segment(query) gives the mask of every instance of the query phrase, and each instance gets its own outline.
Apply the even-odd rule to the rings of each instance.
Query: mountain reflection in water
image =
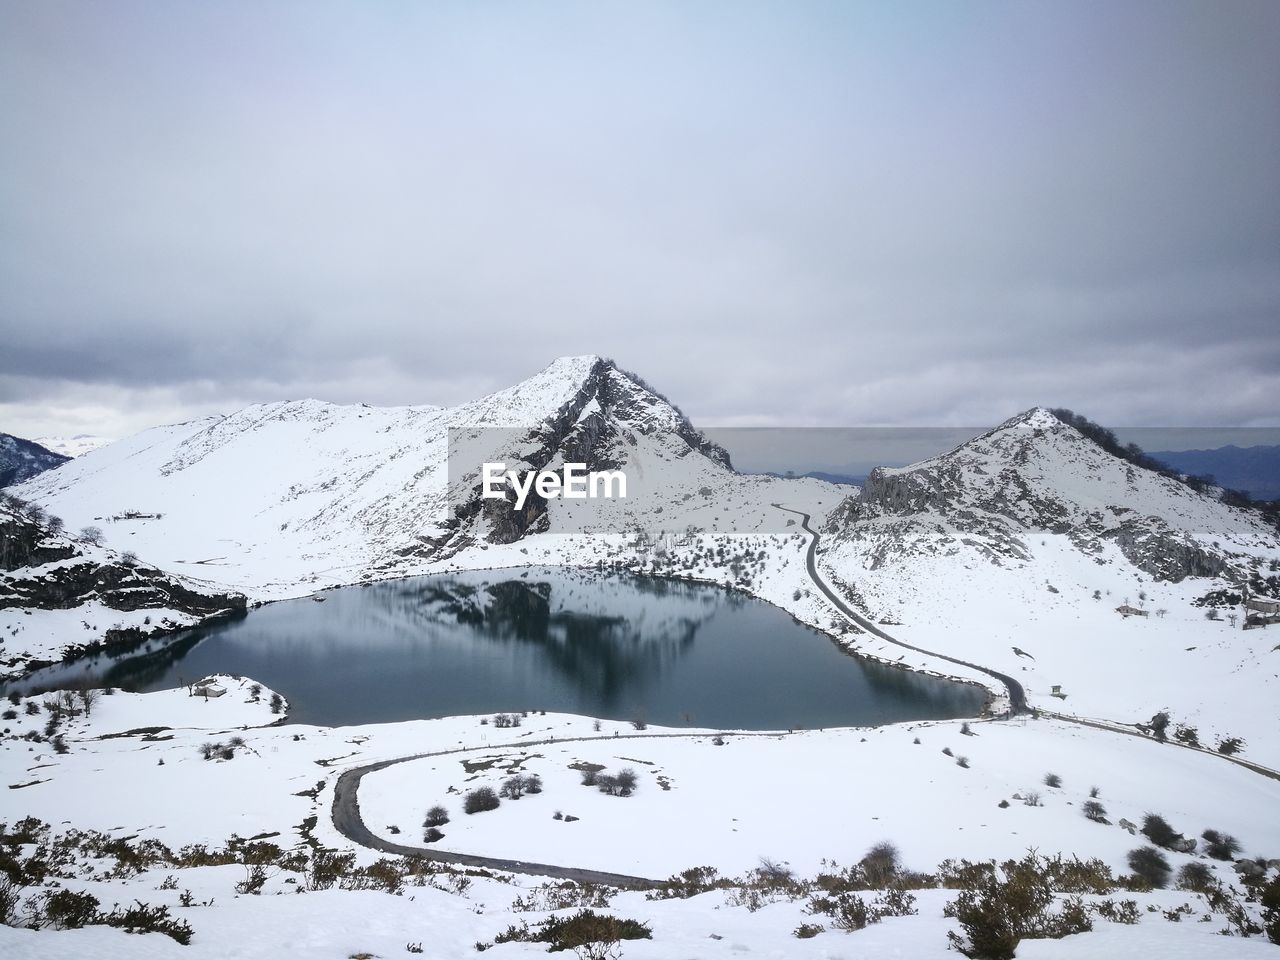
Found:
[[[129,653],[47,670],[30,683],[56,686],[89,675],[126,690],[162,690],[218,671],[252,677],[285,694],[291,702],[290,721],[335,725],[539,709],[661,724],[750,729],[859,725],[977,715],[984,699],[980,689],[854,658],[776,607],[715,586],[558,568],[522,571],[483,571],[416,578],[327,591],[324,604],[305,599],[266,605],[239,619],[157,640]]]

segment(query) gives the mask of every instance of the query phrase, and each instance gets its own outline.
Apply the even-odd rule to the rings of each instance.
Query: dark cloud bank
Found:
[[[1280,6],[1273,3],[549,4],[126,3],[8,3],[0,14],[0,428],[15,433],[121,432],[256,401],[305,396],[376,403],[452,403],[523,378],[559,354],[603,353],[642,373],[705,425],[991,424],[1035,404],[1065,405],[1112,425],[1280,424]]]

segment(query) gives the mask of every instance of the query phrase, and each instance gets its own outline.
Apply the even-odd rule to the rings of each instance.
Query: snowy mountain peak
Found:
[[[994,432],[1018,428],[1036,430],[1052,430],[1064,425],[1048,408],[1036,406],[1007,420],[996,428]]]
[[[1035,407],[943,455],[903,468],[873,470],[859,495],[850,499],[829,523],[838,536],[879,538],[878,562],[890,562],[894,551],[972,548],[991,563],[1024,562],[1031,558],[1030,536],[1039,533],[1066,535],[1078,549],[1097,556],[1113,543],[1134,566],[1159,579],[1180,580],[1188,576],[1246,576],[1247,556],[1268,555],[1276,549],[1275,532],[1255,514],[1231,508],[1172,479],[1116,456],[1048,410]]]
[[[349,582],[367,576],[411,572],[469,547],[510,543],[531,533],[613,529],[645,522],[647,502],[664,525],[671,523],[673,501],[686,493],[736,483],[727,453],[701,435],[679,410],[637,376],[598,356],[562,357],[513,387],[453,407],[340,405],[311,399],[255,404],[228,415],[155,428],[77,458],[23,488],[22,495],[47,506],[74,524],[103,523],[111,543],[120,540],[167,568],[268,591],[276,585],[291,590],[302,581]],[[626,467],[632,488],[611,514],[573,515],[532,496],[522,512],[500,500],[482,500],[476,471],[481,462],[505,462],[512,470],[560,469],[567,462],[584,463],[592,470]],[[470,438],[475,456],[459,460],[453,445],[459,434]]]

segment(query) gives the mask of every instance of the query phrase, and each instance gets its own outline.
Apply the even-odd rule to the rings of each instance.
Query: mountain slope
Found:
[[[538,533],[616,533],[635,526],[672,530],[781,522],[768,502],[777,482],[734,474],[725,451],[704,439],[679,411],[610,361],[589,356],[560,359],[519,385],[452,408],[343,406],[308,400],[251,406],[228,416],[157,428],[97,449],[22,487],[20,493],[66,518],[69,526],[100,523],[112,544],[127,545],[165,569],[195,571],[263,598],[301,594],[318,587],[425,571],[451,561],[455,566],[492,565],[493,558],[461,558]],[[520,511],[510,501],[480,500],[479,463],[505,461],[510,469],[557,469],[567,462],[585,462],[591,470],[625,466],[629,486],[627,500],[548,501],[532,496]]]
[[[169,575],[128,555],[57,532],[45,520],[32,518],[22,504],[6,496],[0,502],[0,677],[15,676],[37,666],[117,644],[132,643],[154,634],[245,611],[245,597],[220,591],[198,582]]]
[[[57,467],[66,462],[69,458],[44,447],[38,443],[7,434],[0,433],[0,488],[21,483],[43,472]]]
[[[1259,593],[1280,591],[1280,541],[1258,514],[1233,508],[1166,477],[1116,458],[1045,410],[1032,410],[944,455],[901,469],[876,469],[859,495],[844,500],[825,525],[822,571],[900,639],[1010,673],[1022,681],[1033,704],[1138,723],[1168,709],[1177,721],[1198,726],[1203,737],[1238,735],[1273,741],[1273,732],[1261,728],[1258,704],[1280,692],[1280,655],[1274,630],[1240,630],[1239,607],[1225,607],[1209,621],[1204,599],[1247,579]],[[1116,608],[1127,604],[1149,615],[1124,617]],[[1066,700],[1050,697],[1054,686],[1060,686]]]

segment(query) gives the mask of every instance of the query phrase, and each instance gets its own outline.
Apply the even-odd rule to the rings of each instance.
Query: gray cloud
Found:
[[[22,434],[125,430],[254,401],[306,395],[375,403],[452,403],[523,378],[558,354],[601,352],[642,373],[703,424],[991,424],[1036,403],[1069,405],[1107,424],[1280,424],[1280,113],[1280,9],[1270,3],[697,4],[191,4],[126,1],[109,5],[6,4],[0,14],[0,429]]]

